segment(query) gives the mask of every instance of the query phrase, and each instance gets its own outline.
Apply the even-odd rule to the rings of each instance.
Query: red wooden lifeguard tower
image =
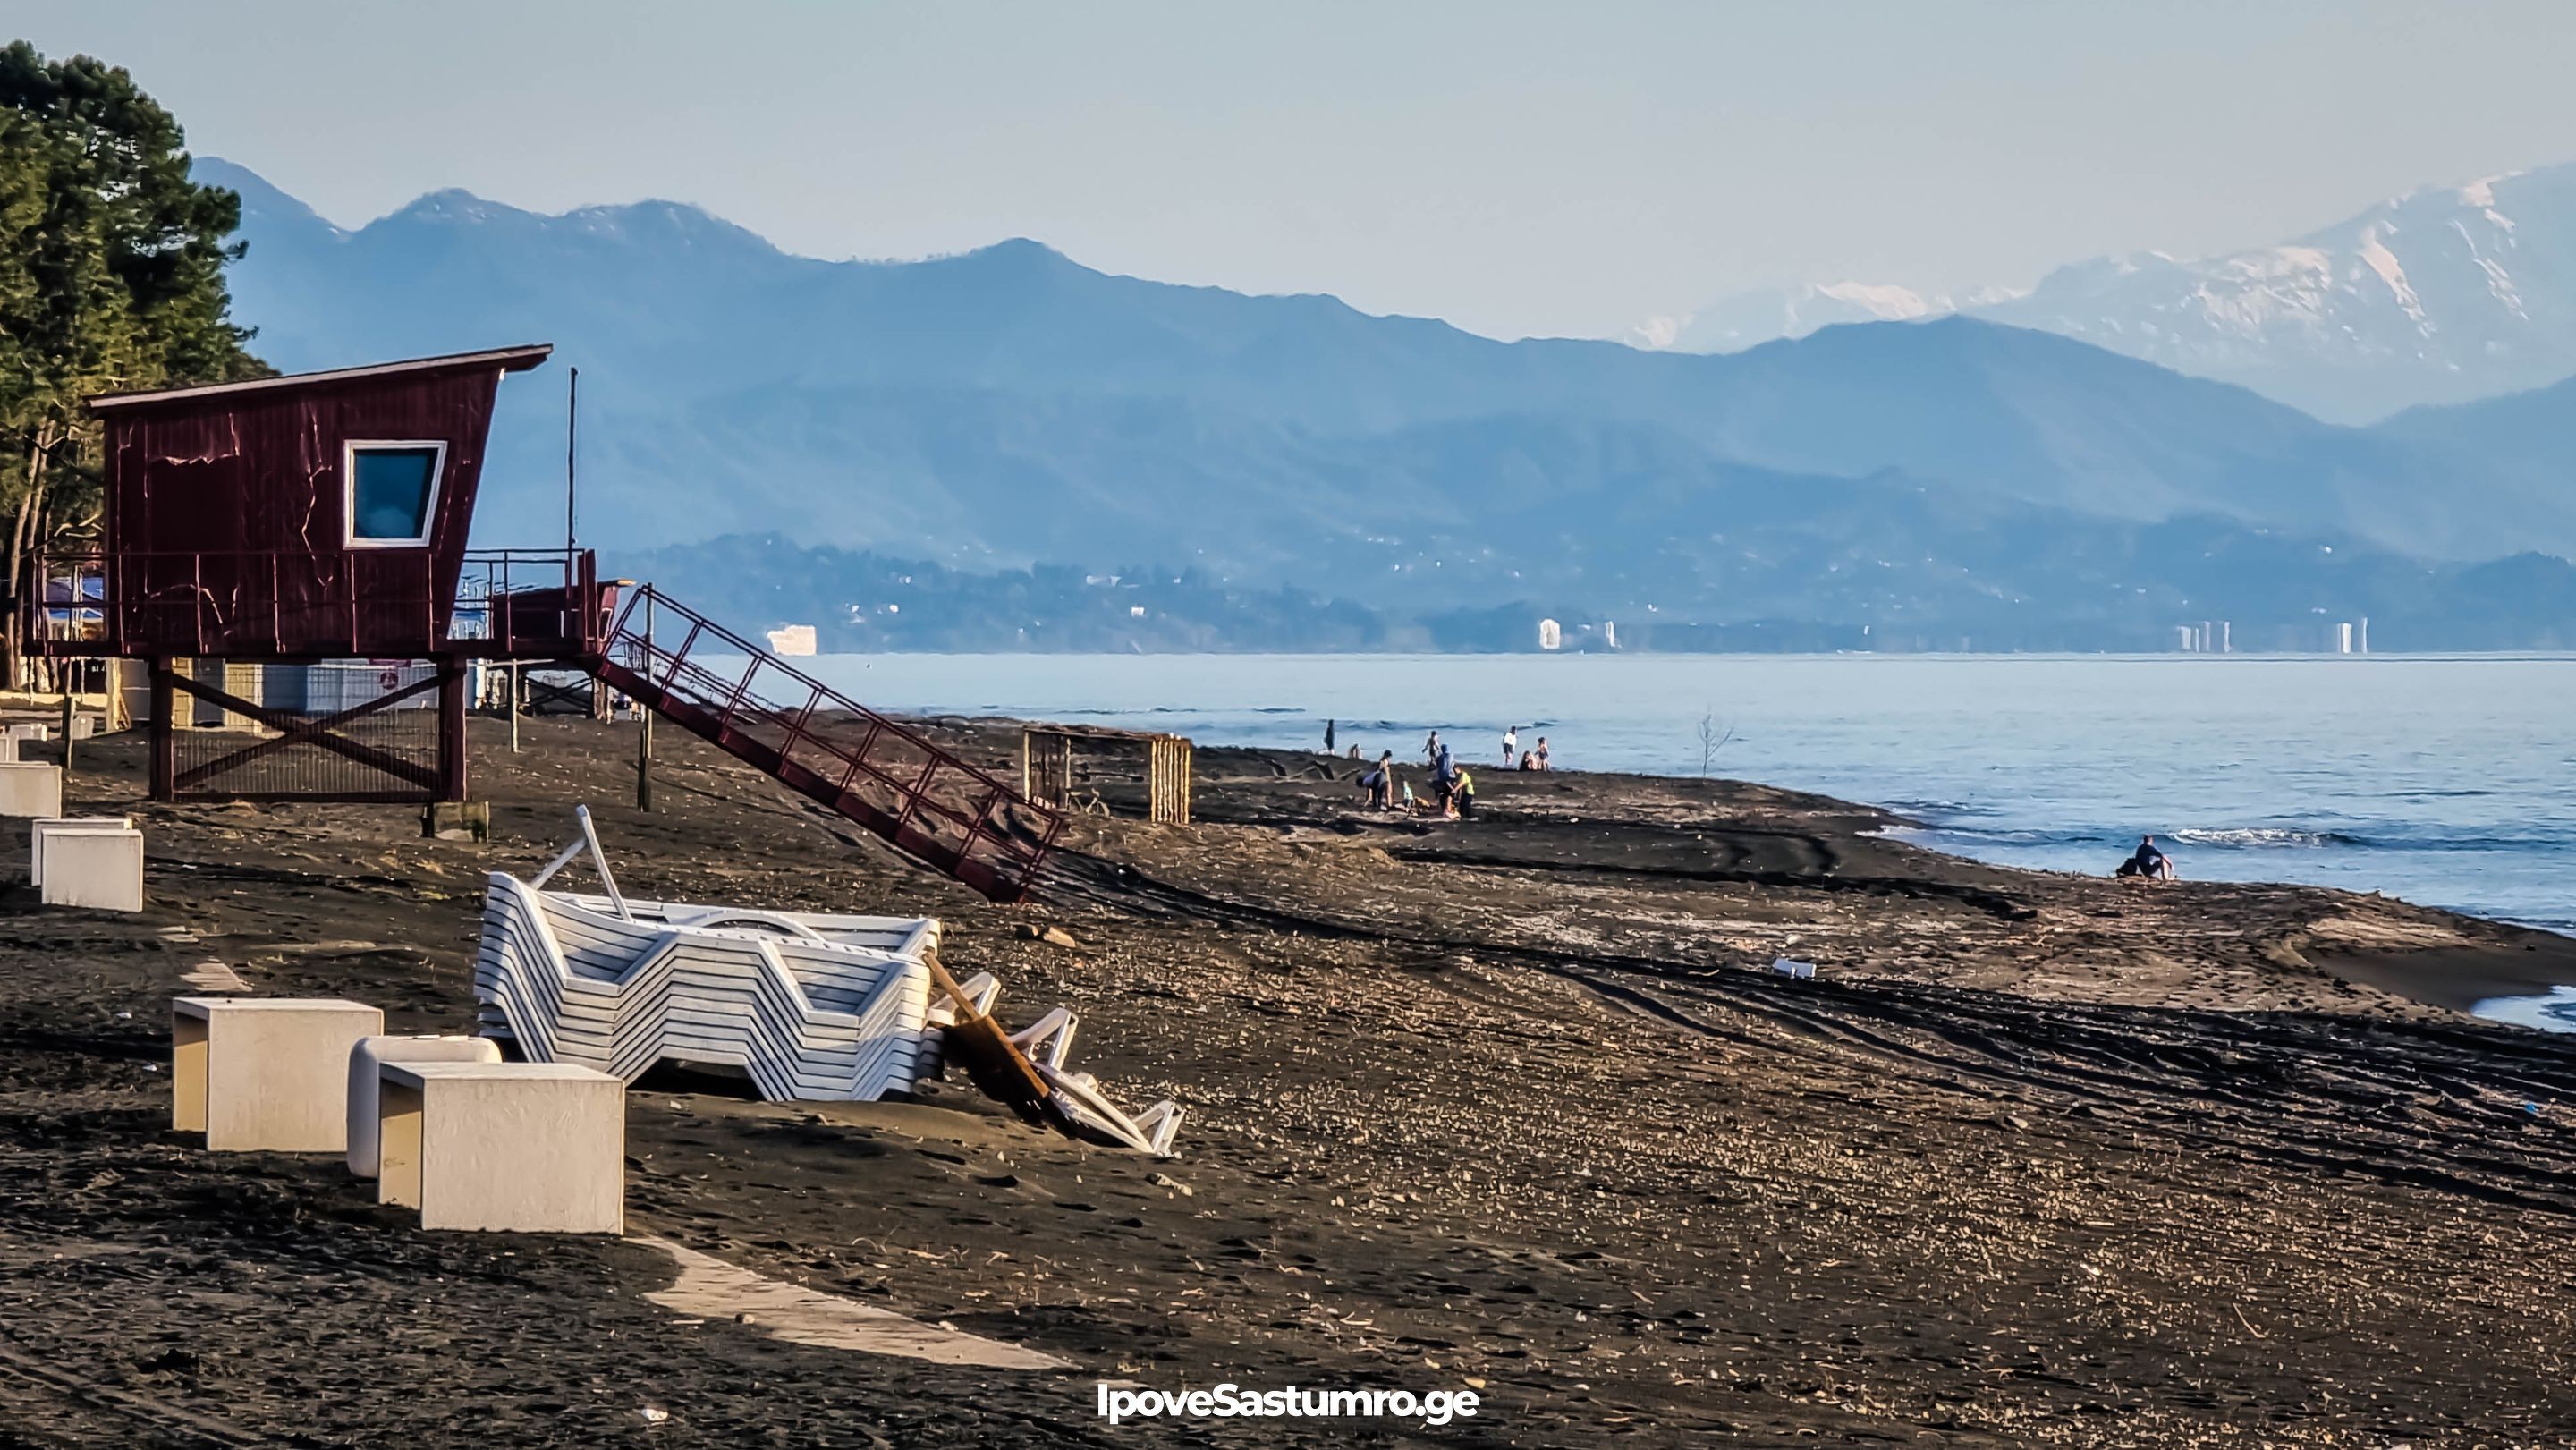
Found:
[[[599,581],[591,550],[467,548],[492,409],[502,377],[544,363],[552,348],[532,345],[252,381],[92,398],[107,435],[101,548],[41,557],[19,621],[31,655],[146,660],[151,679],[151,795],[158,800],[442,802],[469,799],[466,674],[476,659],[576,667],[878,834],[902,851],[1003,901],[1023,896],[1062,824],[1061,816],[654,590]],[[187,728],[180,699],[217,711],[218,729]],[[250,681],[297,681],[308,687],[287,701]]]

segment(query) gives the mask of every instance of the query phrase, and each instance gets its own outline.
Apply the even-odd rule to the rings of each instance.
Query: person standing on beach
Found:
[[[1512,769],[1517,748],[1517,725],[1509,725],[1503,734],[1501,751],[1503,767],[1507,770]]]
[[[1324,754],[1332,754],[1335,747],[1335,731],[1336,723],[1334,719],[1328,718],[1324,736]]]
[[[1435,765],[1441,748],[1441,744],[1438,731],[1434,729],[1427,735],[1424,750],[1424,761],[1426,766]]]
[[[1530,755],[1537,761],[1536,769],[1543,771],[1550,769],[1550,752],[1547,738],[1540,735]]]

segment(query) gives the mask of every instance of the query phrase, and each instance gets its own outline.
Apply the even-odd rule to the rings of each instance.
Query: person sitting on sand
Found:
[[[1474,816],[1475,790],[1471,772],[1463,767],[1457,771],[1450,798],[1452,819],[1472,820]]]
[[[2133,855],[2122,862],[2115,874],[2120,877],[2153,880],[2176,880],[2174,862],[2157,846],[2153,835],[2143,836],[2139,846]]]

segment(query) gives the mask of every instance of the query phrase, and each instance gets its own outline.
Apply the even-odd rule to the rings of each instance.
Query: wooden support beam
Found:
[[[438,660],[435,673],[439,691],[439,715],[437,772],[440,801],[463,802],[469,798],[469,752],[464,665],[460,659],[445,657]]]
[[[174,674],[171,660],[156,656],[149,662],[150,680],[149,794],[152,800],[166,802],[175,799],[175,713]]]

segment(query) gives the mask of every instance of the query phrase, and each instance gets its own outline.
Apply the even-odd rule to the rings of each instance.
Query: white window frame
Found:
[[[343,542],[346,549],[405,548],[426,547],[435,528],[448,448],[447,440],[425,439],[348,439],[343,443]],[[428,496],[423,509],[421,535],[404,538],[363,538],[355,534],[355,459],[360,451],[415,450],[432,449],[434,456]]]

